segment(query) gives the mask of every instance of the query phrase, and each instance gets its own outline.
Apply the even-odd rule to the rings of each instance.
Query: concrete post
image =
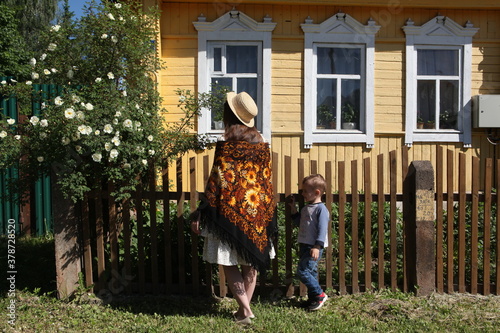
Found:
[[[436,260],[435,255],[436,238],[435,223],[434,176],[433,168],[430,161],[413,161],[409,167],[408,174],[404,182],[404,211],[406,263],[406,276],[408,288],[416,292],[417,296],[422,296],[431,294],[435,289]]]
[[[56,274],[58,298],[65,299],[72,296],[78,287],[79,274],[81,271],[81,252],[79,244],[79,220],[75,214],[75,206],[71,200],[64,198],[59,186],[55,182],[55,175],[53,175],[52,198],[54,217],[53,226],[54,230],[55,252]]]

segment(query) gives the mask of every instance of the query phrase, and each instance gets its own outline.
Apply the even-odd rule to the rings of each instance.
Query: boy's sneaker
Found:
[[[321,308],[324,304],[328,298],[328,294],[327,296],[324,292],[322,294],[317,296],[316,299],[314,299],[308,307],[308,310],[311,311],[315,311]]]

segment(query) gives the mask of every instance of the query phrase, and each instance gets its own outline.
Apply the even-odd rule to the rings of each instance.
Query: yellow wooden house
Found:
[[[236,92],[246,90],[257,102],[260,111],[256,126],[270,143],[280,162],[286,157],[305,159],[306,173],[310,172],[308,161],[317,161],[318,171],[323,174],[325,161],[334,161],[332,185],[335,191],[337,182],[335,162],[357,160],[361,164],[364,159],[408,147],[408,160],[429,160],[435,165],[437,146],[464,154],[468,157],[499,158],[497,146],[500,124],[500,0],[412,0],[290,1],[252,0],[248,1],[144,0],[144,6],[158,5],[161,10],[157,51],[168,67],[157,75],[166,110],[166,121],[176,121],[179,117],[177,88],[201,92],[209,91],[213,83],[226,85]],[[216,126],[209,111],[205,110],[197,121],[197,132],[215,138],[223,132]],[[185,158],[214,154],[212,150],[188,154]],[[283,175],[279,174],[277,189],[283,193]],[[204,186],[201,173],[196,186],[200,192]],[[289,172],[296,180],[298,171],[294,165]],[[189,190],[188,171],[186,167],[184,186]],[[197,159],[197,165],[202,168],[202,159]],[[291,190],[296,192],[298,184],[294,183]]]

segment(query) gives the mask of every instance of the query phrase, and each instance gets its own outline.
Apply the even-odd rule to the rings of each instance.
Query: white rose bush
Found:
[[[42,174],[54,174],[63,192],[75,202],[82,199],[89,190],[100,189],[104,182],[113,183],[114,195],[117,200],[129,196],[153,164],[163,166],[173,157],[191,149],[196,149],[205,144],[204,140],[192,134],[192,117],[183,121],[191,123],[175,124],[170,127],[163,122],[161,100],[157,90],[155,75],[161,68],[155,48],[157,12],[143,13],[140,3],[115,4],[106,2],[102,4],[90,3],[86,5],[86,15],[76,22],[62,22],[53,26],[43,35],[41,53],[30,60],[31,74],[24,82],[20,79],[0,85],[0,96],[5,99],[15,95],[21,112],[26,115],[17,120],[4,116],[0,120],[0,170],[13,166],[19,168],[20,180],[10,185],[20,193]],[[32,103],[39,105],[39,114],[32,115]],[[45,84],[57,85],[57,89],[43,90]]]

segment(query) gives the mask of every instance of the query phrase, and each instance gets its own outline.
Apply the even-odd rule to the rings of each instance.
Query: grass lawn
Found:
[[[234,323],[231,313],[238,307],[232,298],[181,296],[115,296],[110,303],[105,304],[94,296],[83,292],[72,301],[57,300],[54,296],[54,283],[41,282],[50,264],[39,257],[44,253],[49,253],[51,246],[50,240],[19,241],[17,249],[19,285],[14,297],[9,297],[6,282],[2,283],[0,303],[2,318],[0,322],[0,331],[5,332],[212,332],[232,332],[236,331],[261,332],[500,332],[500,296],[446,295],[435,294],[428,297],[417,297],[399,292],[384,291],[344,296],[331,295],[324,307],[316,312],[307,312],[299,307],[300,299],[276,299],[254,298],[253,311],[257,317],[250,326],[240,326]],[[14,298],[16,320],[14,325],[8,323],[8,306]],[[21,260],[23,252],[31,246],[35,247],[38,254],[38,262],[28,256]],[[0,261],[5,268],[5,247],[1,245]]]

